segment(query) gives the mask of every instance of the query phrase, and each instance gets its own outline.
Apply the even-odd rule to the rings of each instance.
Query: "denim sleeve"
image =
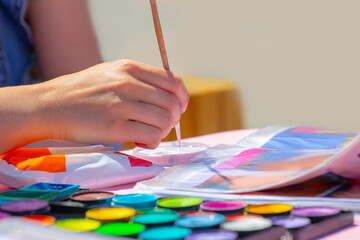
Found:
[[[4,10],[8,12],[10,16],[14,19],[14,21],[18,22],[20,26],[26,35],[26,40],[30,43],[28,44],[32,44],[32,37],[30,28],[28,24],[25,20],[26,11],[28,6],[29,0],[0,0],[0,7],[4,8]]]
[[[30,67],[34,61],[34,57],[33,55],[34,51],[31,32],[25,18],[27,7],[29,0],[0,0],[0,86],[12,86],[26,84],[30,82],[29,73]]]

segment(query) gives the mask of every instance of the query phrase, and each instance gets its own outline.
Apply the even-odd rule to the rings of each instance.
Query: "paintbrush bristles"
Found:
[[[167,56],[166,52],[165,45],[162,32],[160,21],[157,8],[156,0],[150,0],[151,7],[154,24],[157,40],[160,51],[162,61],[164,69],[169,70],[170,70]]]

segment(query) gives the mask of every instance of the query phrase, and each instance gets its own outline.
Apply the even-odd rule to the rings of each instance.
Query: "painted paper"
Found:
[[[177,166],[168,169],[153,179],[139,183],[137,188],[150,188],[156,191],[163,189],[206,192],[240,193],[251,192],[288,186],[305,181],[329,172],[332,165],[338,161],[352,161],[359,158],[360,148],[360,136],[354,133],[344,133],[309,127],[271,126],[260,130],[234,145],[218,145],[195,157],[190,163]]]

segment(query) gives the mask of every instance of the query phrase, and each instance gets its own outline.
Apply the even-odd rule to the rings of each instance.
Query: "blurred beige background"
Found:
[[[355,0],[188,0],[157,0],[166,45],[171,69],[179,74],[228,79],[238,84],[241,100],[244,128],[256,128],[274,124],[302,124],[342,130],[360,130],[359,94],[360,90],[360,1]],[[90,7],[100,44],[105,60],[112,60],[120,58],[129,58],[162,67],[153,26],[149,0],[90,0]]]

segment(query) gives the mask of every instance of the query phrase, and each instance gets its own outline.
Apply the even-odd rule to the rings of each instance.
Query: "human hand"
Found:
[[[49,120],[43,124],[51,138],[59,140],[73,141],[83,143],[101,143],[134,142],[139,146],[147,148],[156,148],[160,142],[178,122],[181,114],[185,111],[188,103],[189,96],[180,77],[166,70],[130,60],[120,60],[112,62],[103,63],[74,74],[67,75],[39,84],[38,95],[41,100],[41,118]]]

